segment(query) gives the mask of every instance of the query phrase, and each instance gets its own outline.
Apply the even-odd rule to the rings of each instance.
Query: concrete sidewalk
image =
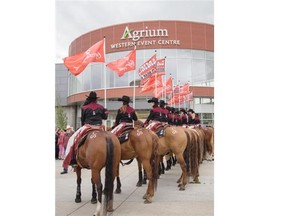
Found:
[[[122,190],[121,194],[114,194],[114,211],[106,215],[121,216],[155,216],[173,216],[177,215],[182,216],[214,216],[214,162],[210,162],[204,161],[200,168],[200,178],[201,184],[187,184],[185,191],[179,191],[176,182],[181,174],[181,170],[179,164],[173,165],[171,170],[165,172],[158,181],[158,187],[151,204],[144,204],[142,197],[146,193],[147,185],[140,187],[135,187],[138,180],[138,169],[136,159],[131,164],[120,168],[120,175],[122,186]],[[55,198],[56,216],[64,216],[68,215],[75,216],[83,216],[87,215],[92,216],[95,211],[96,205],[90,203],[92,191],[91,180],[91,174],[90,170],[82,170],[82,182],[81,186],[82,198],[82,203],[74,203],[76,192],[76,175],[69,166],[68,174],[61,175],[62,167],[62,161],[56,159],[55,164],[56,196]],[[102,177],[102,183],[104,188],[104,177]],[[100,175],[104,174],[104,169]]]

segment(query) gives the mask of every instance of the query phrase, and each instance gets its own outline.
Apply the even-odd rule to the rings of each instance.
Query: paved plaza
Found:
[[[165,172],[158,181],[158,187],[151,204],[145,204],[142,198],[147,188],[147,184],[140,187],[135,187],[138,180],[138,169],[136,159],[129,165],[120,167],[120,176],[122,184],[122,190],[121,194],[114,194],[114,211],[106,214],[113,216],[155,216],[173,216],[177,215],[182,216],[214,216],[214,162],[204,161],[200,168],[200,178],[201,184],[188,184],[185,191],[179,191],[176,181],[180,176],[181,172],[179,164],[174,165],[171,170]],[[56,216],[65,216],[69,215],[74,216],[92,216],[95,211],[96,205],[90,203],[92,188],[90,179],[91,175],[90,170],[82,170],[82,182],[81,186],[82,198],[82,203],[74,203],[76,192],[76,173],[72,171],[70,166],[68,174],[61,175],[62,167],[62,161],[56,159],[55,164],[56,191],[55,204]],[[101,174],[103,187],[104,187],[104,169]]]

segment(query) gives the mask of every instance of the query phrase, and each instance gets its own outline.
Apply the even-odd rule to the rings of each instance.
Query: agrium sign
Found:
[[[139,30],[131,29],[130,30],[128,26],[126,26],[123,32],[121,39],[123,42],[111,44],[111,49],[115,49],[119,48],[139,46],[160,45],[164,46],[165,45],[180,45],[180,40],[162,39],[164,38],[168,38],[168,30],[166,29],[149,29],[147,26],[145,29]],[[161,39],[156,39],[157,37],[161,37]]]

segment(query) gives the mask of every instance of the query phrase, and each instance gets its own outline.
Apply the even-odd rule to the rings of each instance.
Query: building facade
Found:
[[[164,82],[171,75],[175,86],[182,85],[188,82],[193,93],[193,100],[183,104],[176,104],[175,108],[193,108],[200,116],[203,124],[214,125],[214,26],[209,24],[186,21],[159,21],[148,21],[127,23],[110,26],[89,32],[75,39],[69,46],[69,56],[84,52],[94,44],[105,37],[105,43],[106,63],[90,63],[81,74],[75,76],[67,70],[63,64],[56,64],[56,98],[59,98],[58,93],[62,93],[59,100],[63,102],[64,86],[58,86],[65,81],[57,81],[61,74],[65,74],[66,69],[66,82],[67,97],[66,104],[60,104],[66,107],[68,118],[68,123],[75,126],[75,128],[80,127],[80,120],[81,106],[91,90],[95,90],[100,97],[99,102],[107,107],[110,112],[106,125],[110,126],[113,124],[117,110],[122,104],[116,100],[126,94],[132,99],[134,91],[134,80],[136,84],[135,89],[135,108],[140,119],[145,119],[148,115],[151,105],[146,101],[153,96],[153,91],[140,93],[141,87],[139,84],[140,78],[138,74],[138,68],[152,56],[156,54],[158,59],[165,58],[166,63],[165,68],[166,75],[162,77]],[[123,57],[129,53],[136,45],[136,71],[127,72],[121,77],[107,67],[106,64]],[[106,93],[106,101],[103,100]],[[169,99],[161,97],[167,101]]]

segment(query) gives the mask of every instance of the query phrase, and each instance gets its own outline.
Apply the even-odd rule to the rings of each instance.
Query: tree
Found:
[[[63,129],[63,130],[66,129],[67,123],[67,117],[63,107],[61,106],[57,106],[56,109],[56,127]]]

